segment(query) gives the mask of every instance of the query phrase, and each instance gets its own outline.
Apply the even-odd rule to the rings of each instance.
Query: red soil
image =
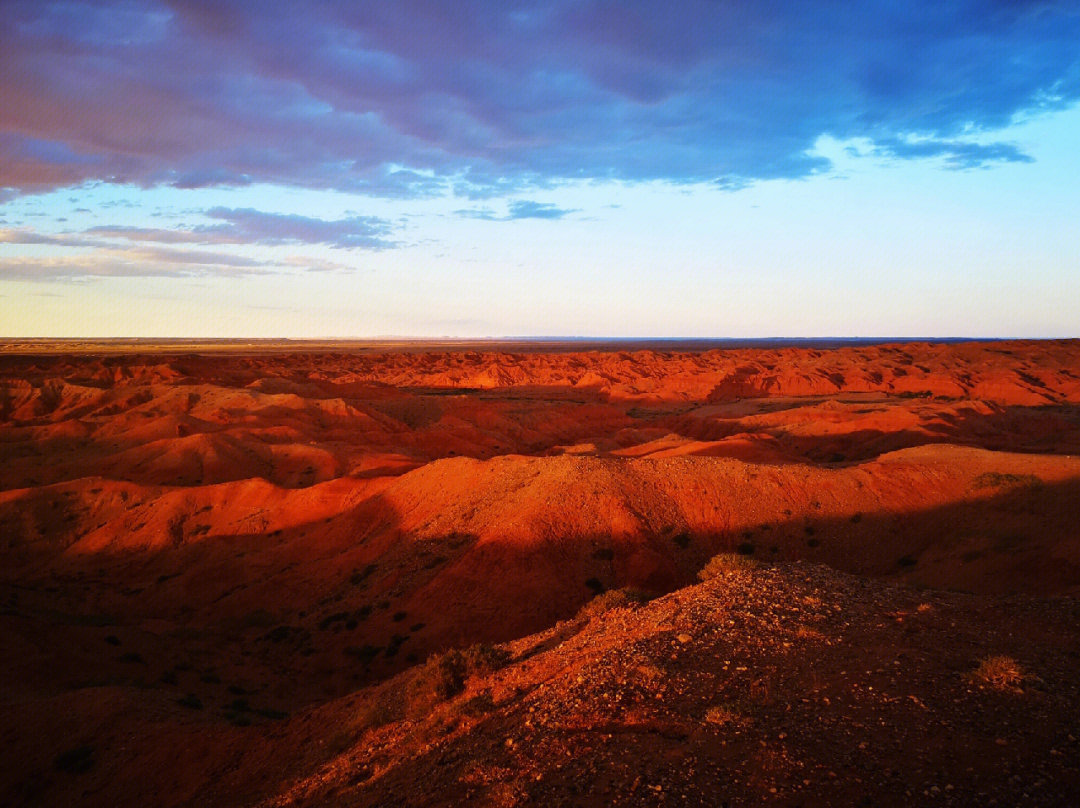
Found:
[[[690,352],[411,351],[178,355],[29,355],[0,357],[0,651],[0,704],[13,718],[3,735],[0,800],[45,804],[245,804],[299,788],[317,802],[336,803],[315,771],[341,752],[351,761],[386,731],[398,762],[369,764],[395,774],[347,785],[356,804],[378,804],[417,772],[401,764],[420,749],[401,723],[357,733],[342,705],[377,703],[381,682],[448,648],[521,639],[573,616],[598,591],[629,586],[659,594],[686,587],[714,553],[738,551],[783,570],[800,559],[906,586],[978,593],[982,601],[950,600],[969,634],[1000,601],[1080,595],[1080,343],[1066,341]],[[1036,632],[1053,633],[1071,607],[1049,605],[1024,612]],[[852,603],[872,621],[881,600],[908,595],[871,594]],[[595,707],[589,738],[617,718]],[[543,805],[570,791],[521,791]],[[467,799],[446,781],[436,803]],[[615,646],[638,635],[605,629]],[[556,778],[550,760],[535,762],[536,773]],[[335,732],[360,747],[336,748]],[[1038,669],[1037,647],[1023,648]],[[685,598],[713,597],[688,588]]]

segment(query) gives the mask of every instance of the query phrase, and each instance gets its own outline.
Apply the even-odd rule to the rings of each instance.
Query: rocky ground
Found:
[[[708,581],[640,606],[623,607],[565,623],[508,646],[514,657],[505,668],[471,677],[462,692],[415,717],[358,733],[353,747],[267,804],[278,805],[1015,805],[1071,805],[1080,791],[1080,645],[1080,610],[1075,602],[1003,601],[880,585],[805,563],[753,569],[735,563]],[[984,677],[979,664],[998,656],[1016,663],[1001,680]],[[377,703],[409,687],[409,674],[364,697]],[[337,706],[370,717],[370,703]]]

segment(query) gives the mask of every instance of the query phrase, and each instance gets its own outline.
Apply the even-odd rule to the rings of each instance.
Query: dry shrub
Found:
[[[733,701],[729,701],[714,705],[708,708],[704,717],[705,722],[716,725],[743,723],[747,718],[747,709],[743,704]]]
[[[732,553],[721,553],[713,557],[698,573],[699,580],[706,581],[730,572],[751,570],[759,566],[757,562],[745,555]]]
[[[387,724],[399,721],[405,717],[407,705],[404,695],[398,688],[383,686],[373,694],[371,698],[361,705],[356,716],[356,724],[359,731],[380,727]]]
[[[1028,676],[1021,665],[1014,658],[1003,655],[995,655],[983,659],[971,674],[972,679],[978,683],[998,689],[1018,689]]]
[[[641,590],[630,588],[623,588],[614,590],[608,590],[594,597],[583,606],[577,614],[577,618],[590,618],[602,615],[616,608],[626,608],[641,605],[648,602],[651,598],[649,594]]]
[[[414,718],[425,715],[437,704],[455,696],[464,690],[466,681],[472,676],[490,673],[503,667],[510,661],[510,655],[506,650],[493,646],[478,644],[462,650],[454,649],[440,655],[431,657],[416,671],[407,685],[406,714]]]
[[[989,488],[1016,487],[1039,487],[1042,483],[1042,479],[1033,474],[1020,474],[993,472],[989,472],[978,475],[973,481],[972,487],[977,490]]]

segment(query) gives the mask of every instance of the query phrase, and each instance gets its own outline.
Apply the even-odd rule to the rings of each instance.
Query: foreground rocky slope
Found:
[[[370,716],[397,717],[390,702],[401,691],[423,699],[434,667],[324,710],[326,720],[344,719],[356,738],[351,748],[265,804],[290,805],[776,805],[1070,805],[1080,789],[1080,674],[1077,666],[1080,611],[1074,602],[1007,601],[894,588],[803,564],[756,570],[725,560],[716,578],[649,603],[586,616],[507,646],[512,658],[505,669],[470,677],[460,692],[414,716],[369,730]],[[997,657],[1007,673],[984,664]]]
[[[7,792],[17,803],[307,806],[546,805],[1072,805],[1080,783],[1080,670],[1076,640],[1080,619],[1076,601],[1007,600],[896,587],[803,563],[751,567],[727,557],[710,580],[638,606],[632,597],[607,596],[580,616],[502,646],[438,656],[386,682],[269,722],[257,704],[233,706],[231,722],[165,698],[161,690],[99,686],[84,692],[97,706],[75,726],[54,707],[74,705],[71,694],[37,717],[37,729],[64,739],[65,751],[55,758],[41,735],[6,734],[18,742],[23,766]],[[23,703],[10,712],[16,728],[43,705]]]

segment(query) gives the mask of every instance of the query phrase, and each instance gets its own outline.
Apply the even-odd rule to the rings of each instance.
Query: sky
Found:
[[[1076,2],[864,0],[615,1],[409,0],[358,2],[65,2],[0,0],[0,337],[441,337],[556,336],[643,337],[1078,337],[1080,330],[1080,7]]]

